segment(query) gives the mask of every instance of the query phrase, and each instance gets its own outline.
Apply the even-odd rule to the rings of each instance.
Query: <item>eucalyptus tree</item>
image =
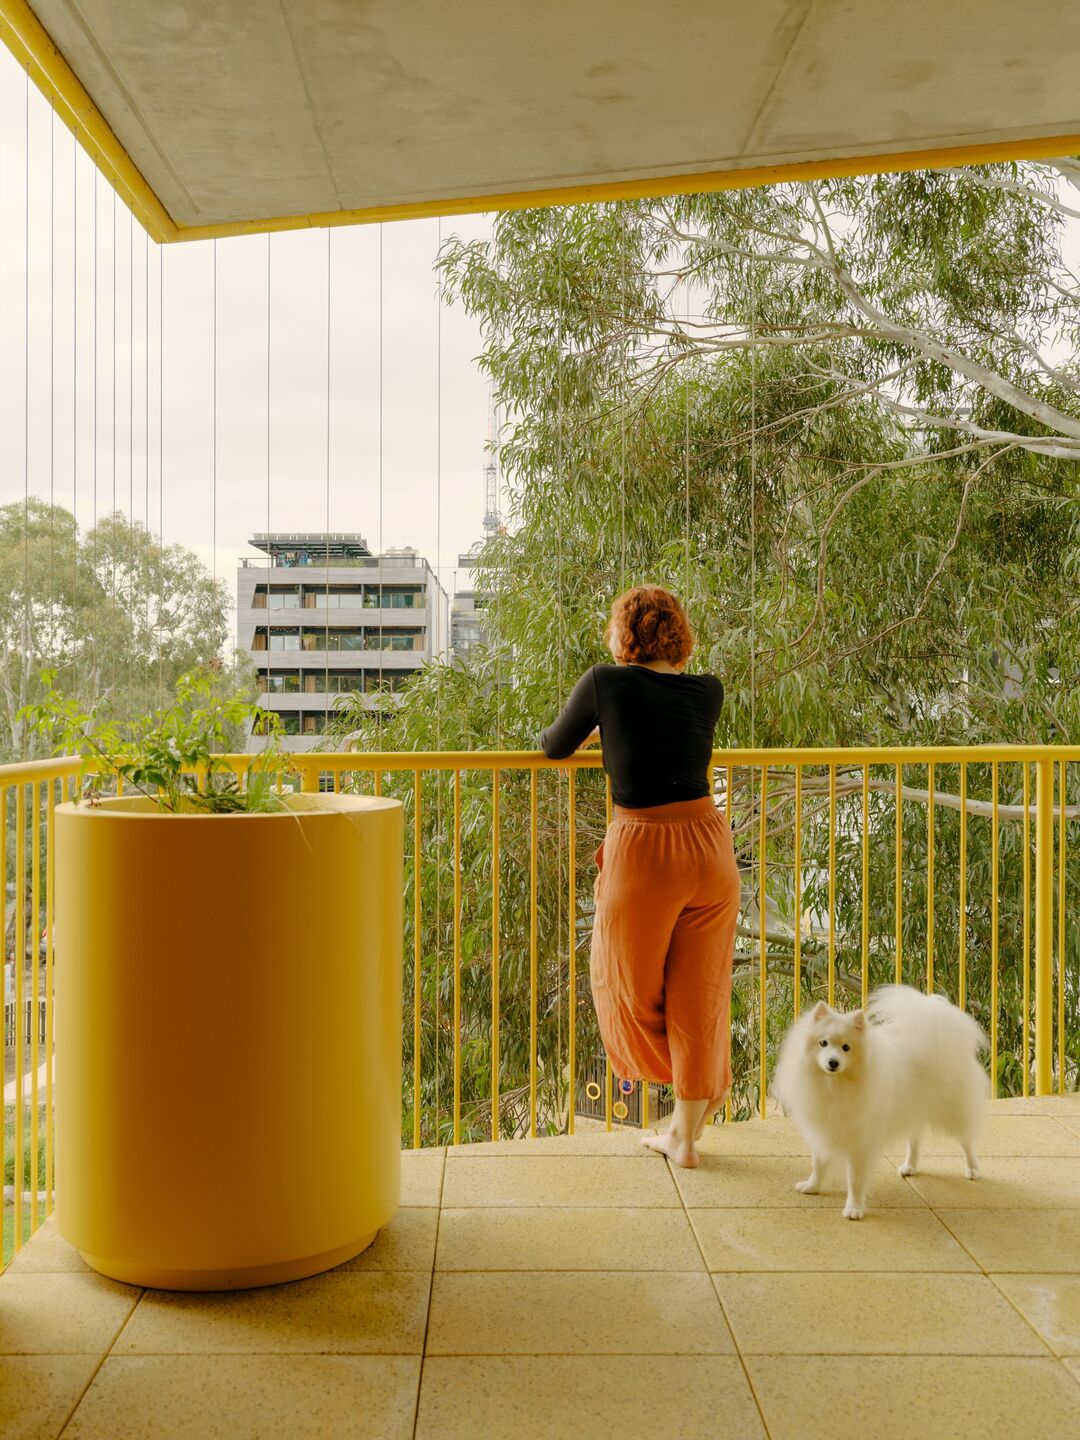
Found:
[[[693,663],[720,673],[728,689],[719,738],[725,747],[1050,741],[1077,735],[1080,392],[1076,356],[1079,290],[1062,251],[1075,166],[1068,162],[901,175],[499,216],[490,241],[449,241],[439,259],[445,295],[481,321],[483,356],[507,421],[497,444],[510,505],[505,529],[482,548],[476,584],[487,614],[488,647],[469,668],[429,668],[377,734],[354,701],[340,723],[360,747],[528,748],[582,669],[604,657],[599,633],[612,595],[642,580],[668,584],[684,595],[701,642]],[[756,1103],[762,925],[771,1047],[796,998],[845,993],[894,975],[924,984],[932,956],[935,986],[959,995],[962,947],[966,1004],[999,1038],[998,1085],[1019,1089],[1024,1029],[1024,777],[1018,765],[999,769],[999,846],[991,840],[993,770],[959,766],[939,764],[934,777],[934,888],[929,890],[929,773],[916,766],[901,771],[903,873],[895,903],[896,771],[863,772],[840,767],[831,804],[827,770],[805,772],[797,918],[791,772],[769,777],[765,887],[761,887],[761,778],[746,767],[718,777],[722,800],[730,802],[746,886],[734,1008],[737,1110]],[[549,781],[539,803],[539,1050],[543,1120],[558,1126],[580,1077],[564,1073],[570,938],[563,782]],[[491,994],[486,783],[469,771],[474,822],[464,856],[459,1081],[481,1129]],[[422,936],[425,1064],[444,1116],[453,1041],[452,919],[447,921],[445,867],[422,867]],[[527,1021],[529,792],[518,781],[503,799],[505,902],[517,907],[502,936],[503,1004]],[[595,1052],[585,973],[591,844],[604,825],[603,793],[582,778],[574,934],[582,1064]],[[1067,932],[1066,1073],[1075,1084],[1080,936]],[[501,1076],[507,1124],[522,1123],[520,1054]],[[447,793],[436,804],[426,854],[449,842]],[[966,898],[959,894],[960,803],[966,807]],[[992,957],[1000,962],[999,1010],[991,1016]],[[831,842],[837,858],[830,927],[827,858]],[[1067,885],[1080,884],[1074,844]]]

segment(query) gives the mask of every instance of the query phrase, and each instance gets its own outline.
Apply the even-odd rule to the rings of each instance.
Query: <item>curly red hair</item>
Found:
[[[615,640],[615,658],[622,663],[645,663],[663,660],[674,666],[684,666],[692,651],[696,641],[680,601],[669,591],[657,586],[639,586],[626,591],[613,602],[605,634],[609,641]]]

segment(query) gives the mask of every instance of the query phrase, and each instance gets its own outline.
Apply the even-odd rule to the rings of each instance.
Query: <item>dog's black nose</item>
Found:
[[[828,1067],[830,1071],[836,1071],[839,1067],[839,1060],[836,1058],[830,1058],[828,1062]]]

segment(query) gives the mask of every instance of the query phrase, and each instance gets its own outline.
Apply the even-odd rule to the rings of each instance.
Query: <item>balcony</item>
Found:
[[[242,1435],[431,1437],[609,1435],[828,1440],[851,1436],[1062,1436],[1077,1433],[1080,1417],[1080,1104],[1074,1097],[996,1102],[986,1135],[984,1177],[976,1186],[961,1177],[953,1156],[929,1155],[923,1174],[906,1181],[882,1161],[872,1213],[858,1226],[842,1221],[838,1192],[809,1201],[790,1188],[805,1169],[801,1142],[782,1119],[714,1127],[699,1171],[675,1173],[627,1132],[431,1149],[403,1155],[405,1205],[371,1250],[340,1270],[297,1284],[221,1297],[133,1290],[89,1273],[47,1221],[0,1279],[0,1341],[8,1433],[64,1436]]]
[[[331,1273],[290,1285],[214,1296],[137,1290],[96,1276],[56,1233],[52,1218],[52,807],[74,782],[77,761],[37,762],[0,772],[0,811],[15,823],[9,878],[16,953],[31,955],[39,933],[42,962],[15,974],[15,1009],[46,1018],[12,1035],[6,1151],[24,1182],[5,1194],[4,1242],[22,1241],[0,1282],[0,1372],[11,1433],[70,1437],[199,1434],[727,1437],[1064,1436],[1080,1431],[1080,1108],[1072,1030],[1078,983],[1068,885],[1075,808],[1064,802],[1077,749],[999,747],[948,751],[716,752],[715,798],[731,815],[744,877],[732,1042],[737,1076],[727,1117],[706,1133],[702,1168],[685,1173],[642,1147],[634,1119],[655,1123],[658,1097],[603,1070],[586,983],[593,851],[610,803],[596,753],[553,764],[534,754],[307,754],[290,757],[300,784],[398,795],[406,806],[405,1089],[402,1099],[403,1208],[369,1251]],[[768,1097],[770,1060],[795,1005],[823,995],[852,1006],[870,985],[898,977],[960,999],[988,1029],[994,1089],[977,1185],[963,1179],[955,1156],[931,1144],[919,1175],[902,1180],[895,1157],[881,1160],[867,1219],[844,1222],[840,1190],[808,1199],[791,1188],[805,1172],[805,1147]]]

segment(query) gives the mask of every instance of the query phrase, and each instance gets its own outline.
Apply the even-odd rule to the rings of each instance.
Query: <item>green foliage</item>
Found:
[[[1037,195],[1046,180],[1032,167],[1002,167],[953,176],[924,173],[498,216],[490,242],[448,241],[440,260],[445,296],[477,317],[506,425],[498,445],[509,510],[506,529],[484,543],[475,580],[488,637],[467,668],[430,666],[384,716],[346,700],[332,744],[368,750],[531,749],[582,670],[605,657],[600,634],[612,597],[631,583],[664,583],[682,594],[699,640],[691,667],[720,673],[727,690],[717,741],[724,746],[1051,744],[1080,734],[1079,527],[1076,462],[1054,446],[1080,419],[1075,359],[1048,373],[1038,352],[1076,335],[1058,214]],[[797,887],[792,774],[770,775],[764,855],[760,843],[760,773],[741,766],[718,776],[718,795],[730,809],[744,889],[732,1008],[735,1114],[757,1109],[760,1078],[795,1007],[832,993],[842,1004],[895,975],[950,995],[963,1001],[997,1041],[999,1093],[1019,1093],[1031,1027],[1031,831],[1024,822],[1025,767],[969,765],[965,902],[960,904],[959,766],[938,765],[931,826],[926,767],[906,767],[898,822],[894,767],[870,767],[863,825],[862,773],[839,773],[835,807],[822,768],[805,771]],[[410,1140],[415,1099],[424,1141],[451,1138],[455,1088],[464,1139],[491,1133],[492,979],[498,939],[501,1131],[524,1130],[535,1076],[539,1129],[559,1129],[600,1048],[586,982],[594,853],[605,827],[605,793],[597,775],[578,775],[576,854],[569,858],[566,776],[539,776],[534,844],[529,776],[504,773],[500,784],[500,925],[492,925],[491,772],[469,770],[458,781],[459,909],[454,908],[455,779],[429,775],[422,787],[420,867],[411,862],[406,914],[420,897],[416,946],[421,1092],[405,1099],[404,1134]],[[1075,1086],[1080,1045],[1080,930],[1068,925],[1058,1006],[1066,1085]],[[1062,864],[1066,896],[1080,893],[1080,845],[1070,842]],[[567,1025],[571,993],[578,1007],[576,1075],[568,1072]],[[382,793],[399,793],[412,813],[412,786],[387,775]],[[1001,810],[996,852],[989,815],[995,778]],[[1068,775],[1067,803],[1080,804],[1079,776]],[[531,936],[533,854],[536,859],[536,939]],[[529,1035],[534,975],[537,1004],[535,1047]],[[904,859],[898,884],[895,863],[897,825]],[[406,1074],[415,1059],[409,1016]],[[763,953],[757,911],[767,915]]]
[[[282,809],[276,785],[285,772],[286,758],[280,751],[277,717],[235,694],[222,693],[222,677],[212,672],[191,672],[180,677],[174,698],[165,706],[126,725],[89,711],[54,688],[52,675],[46,671],[44,698],[20,710],[18,720],[49,741],[55,754],[81,754],[84,758],[85,795],[91,805],[98,799],[103,775],[122,781],[155,800],[160,810],[172,813],[254,813]],[[251,763],[243,783],[223,757],[250,723],[269,736],[269,743]]]

